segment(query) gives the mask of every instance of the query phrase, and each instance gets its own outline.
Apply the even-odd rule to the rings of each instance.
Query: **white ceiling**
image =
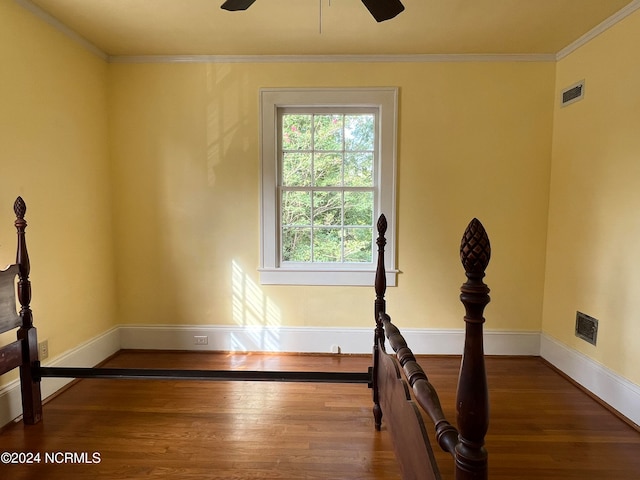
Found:
[[[172,55],[382,55],[451,54],[555,54],[619,12],[637,8],[640,0],[402,0],[406,10],[395,18],[381,23],[376,22],[360,0],[257,0],[247,11],[231,12],[219,9],[224,0],[14,0],[34,10],[41,9],[109,56]]]

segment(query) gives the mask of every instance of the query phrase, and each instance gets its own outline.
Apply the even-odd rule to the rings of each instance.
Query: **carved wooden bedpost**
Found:
[[[381,315],[386,314],[386,303],[385,299],[386,285],[386,278],[384,254],[386,242],[385,234],[387,229],[387,221],[385,215],[381,214],[378,220],[377,225],[378,236],[376,242],[378,249],[378,254],[375,281],[375,289],[376,295],[374,311],[376,325],[374,338],[373,357],[373,399],[374,405],[373,410],[376,430],[381,430],[382,412],[379,402],[379,394],[377,380],[379,361],[379,345],[383,345],[385,336]]]
[[[484,228],[478,219],[472,219],[463,236],[460,251],[461,259],[468,281],[462,285],[460,298],[465,308],[466,337],[457,393],[457,421],[459,432],[459,442],[456,448],[456,480],[487,479],[487,453],[484,447],[484,438],[488,429],[489,403],[483,348],[483,311],[490,300],[488,287],[482,281],[491,256],[490,243]]]
[[[24,217],[26,213],[26,205],[22,198],[18,197],[13,205],[16,216],[15,226],[17,230],[18,241],[16,263],[19,267],[17,290],[18,298],[21,306],[20,315],[22,319],[22,324],[17,333],[18,340],[22,341],[23,347],[23,363],[20,367],[21,388],[23,409],[23,423],[28,424],[36,424],[42,419],[42,408],[40,382],[36,377],[34,369],[38,361],[37,333],[33,323],[32,312],[30,308],[31,294],[31,286],[29,278],[30,264],[26,245],[25,232],[27,223]]]
[[[378,249],[378,255],[375,282],[375,291],[376,293],[375,308],[376,334],[380,334],[381,338],[384,338],[384,332],[380,315],[386,313],[386,302],[385,298],[386,286],[385,257],[385,252],[386,240],[385,235],[387,228],[387,221],[385,215],[381,214],[378,220],[377,225],[378,236],[376,242]]]

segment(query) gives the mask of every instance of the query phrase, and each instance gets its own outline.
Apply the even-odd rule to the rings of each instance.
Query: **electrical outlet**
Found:
[[[44,340],[44,341],[38,343],[38,352],[39,360],[41,361],[47,358],[48,358],[48,340]]]
[[[200,336],[196,335],[195,337],[194,335],[194,344],[197,345],[207,345],[208,343],[208,336]]]

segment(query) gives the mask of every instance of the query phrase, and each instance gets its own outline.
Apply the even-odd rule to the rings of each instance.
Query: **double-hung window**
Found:
[[[384,212],[388,222],[386,258],[388,285],[395,285],[395,180],[397,93],[395,88],[348,89],[262,89],[261,94],[261,148],[262,174],[261,233],[261,282],[266,284],[335,285],[372,285],[377,257],[376,240],[376,220]]]

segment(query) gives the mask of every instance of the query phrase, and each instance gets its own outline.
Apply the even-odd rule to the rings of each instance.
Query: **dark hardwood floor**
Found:
[[[370,390],[364,385],[294,383],[137,380],[79,380],[78,382],[45,405],[43,423],[31,427],[16,422],[0,431],[0,452],[40,453],[40,463],[21,465],[0,463],[0,479],[115,479],[400,479],[387,431],[374,431]],[[489,479],[544,479],[635,480],[640,477],[640,434],[537,358],[489,357],[486,361],[491,400],[491,415],[487,446],[490,462]],[[366,371],[370,358],[363,356],[122,352],[105,364],[114,367],[133,367],[219,369],[346,371]],[[455,392],[459,357],[419,357],[419,361],[438,390],[447,416],[455,423]],[[451,459],[435,447],[444,478],[453,479]]]

